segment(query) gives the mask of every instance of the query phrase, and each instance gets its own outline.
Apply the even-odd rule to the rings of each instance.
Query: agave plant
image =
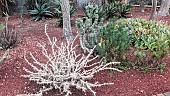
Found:
[[[35,7],[36,2],[39,3],[48,3],[50,1],[48,0],[26,0],[26,3],[23,5],[26,6],[28,10],[33,10]]]
[[[47,3],[38,3],[36,0],[36,2],[35,5],[36,3],[35,9],[31,10],[29,10],[30,15],[31,13],[32,19],[33,20],[37,21],[40,20],[44,20],[48,17],[52,17],[53,15],[53,14],[50,10],[49,12],[50,6],[46,6],[49,4]]]

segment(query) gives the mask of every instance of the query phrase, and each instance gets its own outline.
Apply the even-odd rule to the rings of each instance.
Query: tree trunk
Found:
[[[69,0],[61,0],[61,5],[63,20],[63,36],[62,37],[67,39],[71,39],[73,37],[71,28],[70,17],[70,7]]]
[[[160,11],[159,10],[159,15],[164,16],[170,15],[169,14],[169,10],[170,0],[163,0],[161,4]]]
[[[150,17],[149,21],[150,20],[155,20],[157,15],[156,6],[157,8],[157,0],[152,0],[152,11]]]

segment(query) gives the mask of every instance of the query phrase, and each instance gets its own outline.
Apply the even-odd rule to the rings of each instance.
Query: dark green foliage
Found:
[[[107,19],[115,17],[115,16],[120,18],[124,17],[122,18],[126,18],[128,14],[130,14],[129,12],[132,8],[132,6],[128,4],[124,4],[120,1],[114,1],[114,2],[107,4],[109,5],[104,6],[100,6],[100,7],[96,5],[92,4],[89,3],[84,9],[85,17],[92,18],[94,22],[95,14],[98,14],[99,18],[105,18]]]
[[[139,70],[145,73],[147,73],[149,70],[149,68],[145,66],[141,66],[140,65]]]
[[[85,17],[92,18],[93,23],[95,18],[96,18],[95,15],[98,14],[98,17],[101,18],[103,18],[105,14],[105,11],[103,7],[98,7],[100,6],[94,5],[89,3],[87,6],[86,5],[84,9]],[[101,19],[99,19],[99,20],[100,20]]]
[[[129,12],[132,8],[132,6],[128,4],[124,4],[120,1],[115,1],[107,5],[105,9],[107,17],[108,18],[112,18],[114,16],[121,18],[124,17],[125,18],[127,14],[128,16]]]
[[[125,54],[125,53],[130,46],[131,35],[129,34],[128,29],[123,26],[119,26],[119,28],[115,28],[115,26],[114,22],[107,24],[102,37],[102,41],[98,44],[97,50],[98,50],[100,55],[101,55],[107,59],[107,61],[122,61],[126,59]]]
[[[110,18],[116,15],[117,11],[117,7],[115,3],[111,3],[107,5],[105,9],[106,11],[107,18]]]
[[[26,3],[24,4],[27,8],[28,10],[32,10],[36,8],[36,2],[39,3],[44,3],[42,4],[47,3],[49,3],[50,0],[26,0]]]
[[[54,14],[50,11],[49,10],[50,6],[48,6],[48,3],[40,3],[36,2],[35,4],[36,4],[34,9],[33,10],[29,10],[29,14],[31,14],[32,18],[32,20],[38,21],[39,20],[44,20],[48,17],[52,17],[53,15]]]
[[[131,13],[129,12],[132,8],[132,5],[126,4],[121,4],[119,10],[118,14],[119,13],[120,13],[120,17],[126,18],[128,16],[125,16]]]

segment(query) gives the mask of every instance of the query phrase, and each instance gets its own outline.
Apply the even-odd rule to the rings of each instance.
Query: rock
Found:
[[[170,92],[166,92],[165,91],[164,96],[170,96]]]
[[[163,94],[158,94],[155,96],[166,96]]]

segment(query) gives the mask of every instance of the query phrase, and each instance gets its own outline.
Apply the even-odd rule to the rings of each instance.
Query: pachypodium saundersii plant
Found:
[[[48,35],[46,31],[46,25],[45,28],[45,33],[50,43],[51,48],[52,52],[48,52],[49,48],[48,50],[44,45],[40,44],[39,44],[42,49],[42,53],[47,58],[46,63],[39,62],[33,55],[31,52],[30,55],[34,61],[32,62],[34,63],[29,62],[25,56],[25,58],[26,62],[32,67],[34,71],[32,71],[26,68],[23,69],[30,74],[26,75],[23,76],[29,78],[29,80],[34,81],[38,84],[43,85],[44,87],[38,94],[42,95],[43,91],[48,91],[52,89],[58,89],[60,93],[66,96],[68,96],[72,94],[71,87],[74,87],[85,92],[88,90],[92,92],[94,96],[96,96],[96,92],[91,88],[95,87],[99,87],[100,86],[114,84],[112,83],[106,83],[100,84],[96,82],[97,83],[92,83],[87,80],[91,79],[94,75],[94,74],[99,72],[100,71],[108,69],[111,70],[115,70],[121,72],[121,71],[115,68],[111,68],[110,66],[120,62],[113,62],[105,64],[102,62],[102,58],[99,62],[91,63],[90,62],[98,58],[98,56],[94,57],[90,57],[93,52],[94,48],[90,51],[88,55],[78,54],[75,52],[77,45],[74,44],[75,39],[72,41],[67,41],[67,43],[63,43],[59,46],[56,44],[57,40],[55,37],[51,40]]]

